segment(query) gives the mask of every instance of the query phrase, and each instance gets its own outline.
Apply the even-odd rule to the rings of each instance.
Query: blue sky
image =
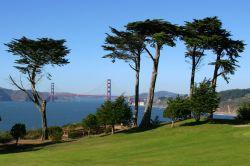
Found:
[[[120,94],[124,92],[127,94],[133,94],[134,88],[134,73],[125,62],[119,61],[111,64],[110,60],[101,58],[105,53],[101,46],[104,42],[105,37],[105,33],[109,32],[109,26],[121,29],[129,22],[142,20],[159,18],[167,20],[175,24],[181,25],[186,21],[190,21],[193,19],[199,19],[210,16],[217,16],[223,21],[223,27],[230,31],[235,39],[243,40],[247,45],[239,60],[239,65],[241,66],[231,78],[229,85],[223,80],[219,78],[218,85],[218,90],[222,90],[236,88],[250,88],[250,81],[249,77],[250,65],[250,52],[249,48],[250,38],[250,1],[246,0],[211,0],[207,1],[195,0],[176,0],[174,1],[166,0],[80,0],[1,0],[0,9],[0,69],[0,87],[10,88],[14,89],[7,77],[11,75],[18,80],[22,77],[17,70],[13,68],[15,57],[6,52],[7,47],[3,44],[9,42],[14,38],[18,38],[25,36],[33,39],[41,37],[47,37],[57,39],[67,39],[66,45],[72,50],[69,56],[70,64],[63,67],[46,67],[45,70],[53,75],[52,81],[44,79],[39,83],[39,90],[44,91],[49,91],[51,82],[55,82],[55,91],[65,91],[77,93],[105,94],[105,82],[107,78],[112,78],[112,83],[113,93]],[[165,47],[162,52],[159,67],[159,73],[156,86],[156,90],[165,90],[180,93],[188,93],[190,76],[190,64],[186,63],[184,56],[185,48],[182,42],[177,42],[177,46],[173,48]],[[149,83],[152,67],[152,63],[146,55],[143,55],[142,64],[140,92],[148,92]],[[214,59],[214,55],[209,52],[197,74],[196,82],[201,81],[205,77],[210,78],[212,75],[213,67],[206,65]]]

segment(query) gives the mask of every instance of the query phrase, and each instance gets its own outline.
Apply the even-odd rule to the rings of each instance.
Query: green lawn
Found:
[[[21,166],[57,166],[69,165],[76,166],[88,166],[97,165],[104,166],[119,165],[123,166],[132,165],[136,166],[140,165],[145,166],[160,165],[164,166],[169,165],[188,165],[192,166],[197,165],[245,165],[250,166],[250,127],[236,128],[229,124],[217,124],[186,125],[174,128],[170,128],[170,126],[166,125],[158,128],[143,132],[131,133],[121,133],[110,136],[90,138],[84,138],[74,142],[57,144],[46,146],[29,151],[5,154],[0,154],[0,165],[8,166],[12,166],[16,165]],[[181,124],[188,123],[191,121],[180,122],[183,123]]]

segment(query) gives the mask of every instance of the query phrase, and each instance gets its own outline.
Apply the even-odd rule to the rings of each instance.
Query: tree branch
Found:
[[[17,88],[25,93],[32,102],[34,102],[34,100],[30,95],[27,90],[23,88],[22,82],[20,78],[20,83],[22,85],[18,85],[10,75],[9,74],[9,77],[13,85],[17,87]]]
[[[138,71],[130,64],[129,65],[134,71]]]
[[[155,61],[155,59],[148,49],[145,47],[146,52],[147,52],[152,60]]]

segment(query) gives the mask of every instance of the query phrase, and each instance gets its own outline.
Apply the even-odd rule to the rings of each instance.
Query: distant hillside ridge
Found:
[[[178,94],[173,92],[165,91],[158,91],[154,93],[154,97],[156,98],[160,98],[163,97],[170,98],[168,97],[174,98],[179,95],[182,96],[184,96],[184,94]],[[149,93],[142,93],[138,96],[140,96],[140,98],[147,98],[148,94]]]
[[[235,89],[227,90],[219,92],[219,95],[222,103],[224,101],[233,100],[239,98],[246,97],[244,96],[250,95],[250,88],[246,89]]]
[[[20,102],[25,101],[30,101],[29,97],[22,91],[20,90],[13,90],[0,87],[0,101],[16,101]],[[47,98],[49,95],[49,93],[47,92],[39,92],[40,94],[43,98]],[[28,90],[29,93],[32,93],[30,92],[32,91]]]

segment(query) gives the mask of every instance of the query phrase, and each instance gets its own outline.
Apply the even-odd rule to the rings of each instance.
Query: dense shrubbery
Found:
[[[186,98],[182,98],[179,96],[177,96],[176,99],[171,99],[168,101],[168,105],[164,112],[163,111],[163,116],[171,119],[172,123],[172,127],[174,127],[174,122],[180,119],[184,119],[185,118],[189,115],[191,114],[191,107],[190,100]]]
[[[10,142],[13,138],[9,132],[2,132],[4,133],[0,133],[0,143],[5,143]]]
[[[14,125],[11,130],[10,133],[15,140],[16,140],[16,144],[18,144],[18,140],[21,138],[23,138],[26,134],[26,128],[24,124],[18,123]]]
[[[198,86],[196,85],[193,92],[191,99],[191,104],[192,114],[193,116],[197,122],[200,121],[201,114],[202,115],[207,114],[214,110],[218,107],[220,99],[218,96],[217,92],[214,91],[210,81],[205,80],[198,85]]]
[[[68,135],[68,139],[69,138],[73,139],[78,138],[83,136],[82,132],[81,135],[79,132],[72,130],[73,131],[69,131]]]
[[[89,114],[87,117],[82,120],[82,123],[83,127],[88,129],[88,137],[90,135],[91,129],[99,127],[98,126],[98,121],[96,116],[92,114]]]
[[[53,127],[49,127],[48,131],[49,135],[49,138],[54,141],[58,141],[62,140],[63,131],[61,127],[57,126],[51,126]]]
[[[237,109],[237,118],[241,120],[243,120],[250,121],[250,103],[248,104],[244,104]]]
[[[35,130],[28,130],[24,138],[27,139],[37,139],[41,138],[41,131],[42,133],[41,129],[37,129]]]
[[[111,125],[112,127],[112,133],[114,133],[115,127],[114,129],[115,124],[128,124],[131,122],[132,114],[131,109],[123,96],[119,96],[115,101],[116,102],[108,101],[104,102],[104,104],[102,104],[100,108],[97,109],[97,111],[96,115],[99,123],[106,126],[107,125]]]

